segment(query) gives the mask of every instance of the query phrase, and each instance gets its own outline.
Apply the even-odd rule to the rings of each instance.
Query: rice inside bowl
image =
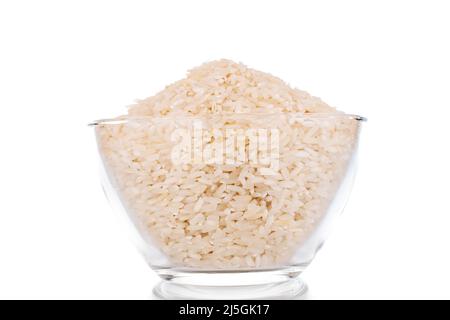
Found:
[[[132,106],[123,121],[113,125],[100,125],[96,127],[100,151],[109,175],[129,212],[139,224],[139,228],[175,266],[205,269],[240,269],[269,268],[289,264],[295,252],[309,236],[326,212],[343,177],[356,144],[359,122],[302,91],[291,88],[280,79],[227,60],[221,60],[205,64],[191,71],[186,78],[171,85],[159,93]],[[194,121],[201,121],[207,134],[215,130],[237,129],[241,130],[256,129],[276,130],[278,137],[277,149],[278,161],[275,169],[262,164],[248,162],[220,163],[188,162],[175,165],[170,157],[177,142],[173,138],[173,132],[180,129],[191,130]]]

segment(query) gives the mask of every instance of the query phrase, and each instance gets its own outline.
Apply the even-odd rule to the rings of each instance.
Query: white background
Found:
[[[0,2],[0,298],[87,299],[149,299],[157,279],[131,244],[121,220],[114,215],[103,195],[99,182],[93,133],[86,125],[90,120],[119,115],[135,99],[151,95],[168,83],[183,77],[186,70],[205,61],[224,57],[243,62],[254,68],[270,72],[348,112],[369,117],[362,139],[359,174],[347,209],[325,246],[304,276],[310,287],[309,297],[315,299],[338,298],[450,298],[450,171],[449,139],[450,93],[450,8],[447,1],[216,1],[19,1]]]

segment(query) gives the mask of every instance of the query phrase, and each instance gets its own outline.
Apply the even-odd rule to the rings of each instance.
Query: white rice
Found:
[[[187,78],[170,85],[157,94],[130,107],[127,119],[135,119],[119,124],[97,126],[98,141],[105,164],[130,214],[137,218],[142,229],[173,264],[183,267],[211,269],[241,269],[273,267],[290,263],[296,249],[300,247],[326,211],[342,178],[356,143],[358,123],[305,92],[290,87],[280,79],[227,60],[209,62],[189,72]],[[209,128],[275,128],[279,130],[279,168],[275,170],[258,164],[244,163],[237,165],[204,164],[200,163],[175,165],[170,161],[170,152],[174,145],[170,134],[176,129],[192,126],[191,116],[213,116],[204,121]],[[258,113],[268,116],[251,115],[234,118],[233,114]]]

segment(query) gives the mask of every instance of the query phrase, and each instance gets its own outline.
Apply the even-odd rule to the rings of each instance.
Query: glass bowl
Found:
[[[355,171],[354,163],[361,123],[366,118],[342,113],[314,114],[288,113],[260,114],[241,114],[232,113],[201,116],[172,115],[161,117],[124,117],[93,122],[103,169],[103,185],[108,198],[132,223],[140,250],[153,270],[164,280],[153,290],[159,297],[175,299],[228,299],[289,298],[306,293],[306,286],[298,277],[310,263],[325,239],[331,225],[343,208],[350,191]]]

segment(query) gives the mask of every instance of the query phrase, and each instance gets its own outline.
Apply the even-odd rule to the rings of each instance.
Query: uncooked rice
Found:
[[[220,60],[207,63],[190,71],[186,78],[166,87],[163,91],[130,107],[128,116],[119,118],[126,120],[113,125],[100,124],[97,128],[100,151],[111,180],[117,189],[125,206],[138,224],[142,234],[165,255],[172,264],[182,267],[208,269],[241,269],[268,268],[291,263],[295,252],[313,231],[327,210],[342,179],[356,143],[358,122],[305,92],[292,88],[276,77],[227,60]],[[176,165],[170,160],[170,153],[174,145],[170,134],[177,128],[189,128],[193,118],[203,119],[207,129],[233,127],[244,128],[275,128],[279,130],[279,167],[275,170],[253,163],[240,163],[236,165],[191,163]]]

